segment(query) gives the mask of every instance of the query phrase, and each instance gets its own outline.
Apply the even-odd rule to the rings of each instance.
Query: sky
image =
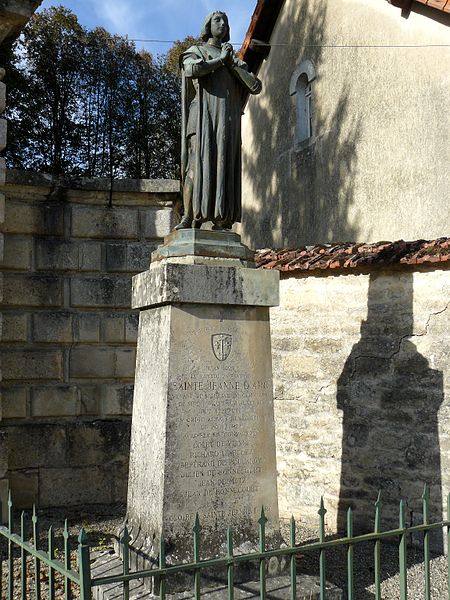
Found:
[[[172,40],[183,39],[188,35],[198,36],[205,16],[211,11],[220,9],[226,12],[229,18],[231,31],[231,40],[237,51],[243,41],[253,13],[257,0],[92,0],[44,0],[39,10],[58,5],[62,5],[72,10],[77,16],[80,23],[90,29],[100,25],[113,34],[127,35],[133,39],[145,39]],[[172,44],[164,43],[142,43],[136,42],[136,46],[145,48],[155,55],[166,52]]]

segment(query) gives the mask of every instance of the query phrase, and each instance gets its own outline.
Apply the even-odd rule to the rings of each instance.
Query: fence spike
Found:
[[[320,505],[318,513],[320,517],[324,517],[327,512],[327,510],[325,509],[323,496],[321,496],[320,503]]]
[[[8,513],[8,528],[10,533],[13,533],[13,512],[12,514],[13,506],[11,492],[9,489],[8,494],[8,499],[7,503]]]
[[[319,573],[320,595],[320,600],[325,600],[326,589],[325,558],[325,551],[322,547],[319,554]],[[325,541],[325,517],[327,510],[325,509],[323,496],[321,496],[320,503],[319,512],[318,510],[319,518],[319,540],[321,543]]]
[[[296,536],[296,523],[295,519],[293,515],[291,515],[290,524],[290,542],[291,546],[295,546]]]
[[[428,524],[429,514],[429,507],[430,493],[428,484],[424,484],[424,490],[422,495],[423,513],[424,524]]]
[[[376,533],[380,532],[381,522],[381,511],[383,504],[381,497],[381,489],[378,493],[377,499],[374,505],[375,507],[374,533],[375,532]]]
[[[79,533],[78,537],[78,541],[80,545],[86,545],[88,540],[88,537],[86,532],[84,528],[82,527]]]
[[[199,553],[200,533],[202,529],[200,522],[199,515],[200,514],[196,513],[195,521],[193,529],[192,528],[193,533],[194,545],[194,558],[195,562],[199,562]]]

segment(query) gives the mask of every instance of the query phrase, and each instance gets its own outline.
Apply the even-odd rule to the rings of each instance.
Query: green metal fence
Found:
[[[261,600],[267,599],[266,582],[266,563],[272,557],[287,557],[289,562],[290,600],[296,600],[297,555],[319,552],[319,562],[320,600],[326,600],[326,555],[332,548],[345,546],[347,554],[347,583],[346,596],[348,600],[355,600],[354,546],[363,543],[374,543],[374,578],[375,600],[381,600],[381,541],[397,537],[401,600],[408,600],[407,569],[407,536],[419,532],[423,533],[424,571],[424,600],[431,600],[430,551],[430,531],[435,530],[445,530],[448,542],[450,542],[450,493],[447,500],[447,521],[429,523],[429,491],[426,485],[422,497],[423,523],[415,526],[406,526],[404,501],[399,502],[399,528],[386,531],[381,531],[381,515],[382,505],[380,493],[375,504],[375,524],[373,533],[353,536],[353,517],[351,507],[347,513],[347,535],[341,538],[325,540],[325,520],[326,510],[322,499],[319,510],[319,542],[296,544],[296,521],[291,517],[289,546],[266,550],[266,527],[267,519],[262,508],[259,522],[259,552],[234,555],[232,527],[227,530],[227,556],[200,561],[201,525],[197,514],[193,530],[193,562],[166,567],[164,539],[160,541],[159,568],[130,572],[130,537],[128,529],[124,528],[120,540],[123,562],[122,575],[91,578],[91,558],[86,535],[83,528],[78,537],[76,568],[71,568],[68,526],[66,521],[63,534],[64,546],[62,562],[55,559],[53,528],[48,529],[48,550],[40,549],[38,522],[35,509],[33,510],[31,543],[27,541],[26,516],[22,513],[20,521],[20,533],[14,533],[11,498],[8,502],[8,522],[6,527],[0,527],[0,590],[3,583],[1,579],[3,549],[6,544],[7,596],[1,596],[13,600],[15,587],[20,591],[20,599],[42,600],[42,593],[40,575],[42,568],[48,571],[47,598],[55,600],[55,572],[64,579],[64,600],[71,600],[73,586],[77,588],[80,600],[91,600],[94,587],[118,583],[122,588],[122,600],[130,600],[130,581],[156,577],[160,580],[159,597],[164,600],[167,594],[166,585],[169,576],[179,573],[193,573],[193,587],[195,599],[201,599],[202,571],[213,568],[225,568],[227,573],[228,600],[234,600],[235,587],[234,570],[240,563],[259,562],[259,595]],[[34,585],[31,594],[27,593],[27,554],[34,558]],[[18,557],[20,577],[14,578],[14,547],[20,552]],[[447,556],[447,595],[450,600],[450,558]]]

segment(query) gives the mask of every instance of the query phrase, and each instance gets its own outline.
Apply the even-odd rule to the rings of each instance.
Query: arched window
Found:
[[[290,87],[290,95],[295,96],[296,104],[296,123],[295,142],[298,144],[306,141],[313,137],[313,90],[312,83],[316,77],[315,70],[313,64],[310,60],[303,60],[296,68],[291,78]]]

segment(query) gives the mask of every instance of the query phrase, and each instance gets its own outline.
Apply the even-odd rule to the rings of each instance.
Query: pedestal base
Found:
[[[297,600],[320,600],[319,577],[307,575],[297,575]],[[119,559],[108,554],[104,554],[98,558],[93,567],[93,577],[111,576],[121,574],[123,569],[122,563]],[[285,600],[290,597],[290,577],[286,576],[266,578],[267,599],[275,600]],[[256,580],[234,585],[234,600],[260,600],[259,582]],[[215,584],[202,578],[202,586],[201,597],[207,600],[225,600],[229,598],[226,584]],[[117,600],[122,597],[122,584],[112,584],[108,586],[102,586],[94,589],[93,600]],[[130,582],[130,600],[157,600],[159,596],[150,593],[143,581],[138,580]],[[341,589],[327,582],[325,599],[330,600],[342,600],[344,597]],[[166,594],[166,600],[186,600],[196,598],[192,590],[172,594]]]
[[[133,307],[140,310],[132,425],[127,514],[132,549],[130,563],[133,569],[147,569],[157,564],[161,538],[165,543],[165,559],[168,566],[193,560],[193,527],[197,514],[200,522],[199,559],[209,559],[226,554],[227,527],[232,527],[235,552],[244,554],[258,550],[258,522],[263,507],[266,517],[266,548],[279,547],[282,541],[279,532],[269,308],[278,303],[278,273],[248,267],[252,254],[235,233],[181,230],[171,234],[153,255],[150,269],[133,279]],[[186,589],[190,582],[181,574],[167,584],[167,592]],[[243,565],[236,570],[236,582],[249,580],[258,572]],[[275,577],[283,571],[284,563],[273,557],[268,563],[268,574]]]

